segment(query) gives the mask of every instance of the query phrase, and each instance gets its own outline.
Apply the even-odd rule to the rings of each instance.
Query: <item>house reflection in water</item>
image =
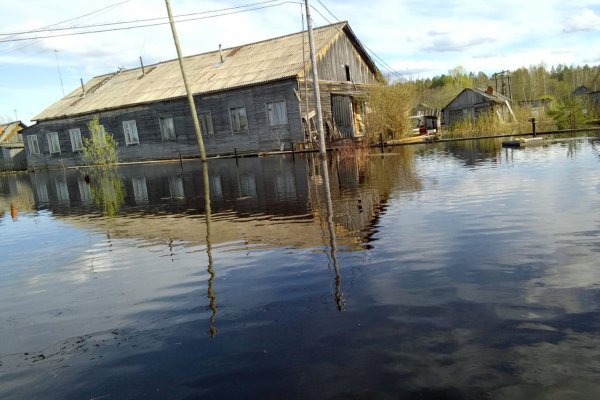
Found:
[[[232,159],[210,160],[208,169],[213,217],[213,244],[238,240],[269,245],[322,246],[326,220],[320,216],[325,214],[320,164],[317,157],[310,156],[304,157],[275,156],[263,158],[241,158],[237,163]],[[199,162],[191,161],[183,164],[183,170],[178,163],[125,166],[117,170],[122,183],[122,202],[114,212],[116,216],[110,220],[113,236],[151,238],[161,240],[179,240],[192,243],[204,243],[206,239],[198,225],[203,224],[204,202],[202,168]],[[392,157],[331,157],[329,163],[334,219],[340,246],[363,246],[369,239],[373,222],[393,191],[415,191],[420,189],[419,180],[412,167],[412,151],[401,147]],[[98,211],[111,215],[95,201],[98,195],[94,185],[101,178],[85,174],[83,170],[43,171],[29,175],[37,209],[51,209],[55,216],[78,225],[106,230],[107,218],[98,218]]]

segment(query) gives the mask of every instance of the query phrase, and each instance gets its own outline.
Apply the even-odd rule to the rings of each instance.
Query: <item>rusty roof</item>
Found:
[[[188,82],[193,93],[198,94],[214,92],[304,75],[304,60],[310,68],[310,61],[306,31],[222,50],[223,62],[221,62],[219,50],[183,58]],[[79,87],[32,119],[38,121],[91,113],[99,111],[177,98],[186,97],[178,60],[174,59],[145,67],[145,74],[138,68],[126,70],[122,69],[116,72],[95,77],[84,84],[85,95]],[[378,71],[348,26],[346,21],[314,29],[314,39],[317,58],[322,57],[333,42],[346,33],[363,54],[368,65]],[[303,47],[303,36],[306,42]]]

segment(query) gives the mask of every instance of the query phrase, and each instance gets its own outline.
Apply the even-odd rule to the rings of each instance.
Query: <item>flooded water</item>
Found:
[[[460,142],[419,147],[400,147],[362,157],[336,157],[329,160],[330,204],[323,191],[323,170],[318,158],[281,156],[209,161],[211,216],[206,218],[202,168],[200,162],[130,166],[102,174],[77,169],[0,177],[0,399],[547,399],[600,397],[600,169],[600,141],[591,137],[558,141],[542,148],[502,149],[496,141]]]

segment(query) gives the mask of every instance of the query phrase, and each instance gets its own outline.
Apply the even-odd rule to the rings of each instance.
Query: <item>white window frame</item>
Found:
[[[230,107],[229,110],[230,122],[232,134],[243,133],[248,133],[248,121],[246,107],[244,106],[239,107]],[[239,114],[239,110],[243,110],[243,116]],[[242,126],[242,121],[245,121],[245,126]]]
[[[135,120],[128,120],[122,122],[124,136],[125,138],[125,142],[127,146],[137,144],[139,144],[139,138],[137,129],[137,125]]]
[[[30,155],[40,155],[40,151],[38,138],[36,134],[32,134],[34,135],[28,135],[27,137]]]
[[[278,100],[280,101],[267,102],[265,106],[266,108],[267,118],[269,127],[275,127],[284,126],[288,124],[287,110],[287,105],[285,100]],[[284,114],[279,114],[282,110]]]
[[[90,135],[96,137],[96,141],[99,146],[106,146],[106,131],[103,125],[99,124],[98,126],[98,130],[96,131],[90,131]]]
[[[202,133],[206,135],[214,135],[214,128],[212,120],[212,116],[210,111],[205,111],[198,114],[199,118],[200,126],[201,124]]]
[[[59,139],[58,132],[51,132],[47,133],[47,138],[49,149],[50,154],[60,154],[61,152],[60,143]]]
[[[83,142],[81,134],[81,130],[78,128],[71,128],[73,129],[69,129],[69,133],[73,152],[82,151],[83,149]]]
[[[159,117],[159,123],[161,135],[163,141],[176,141],[176,135],[173,117],[169,116]]]

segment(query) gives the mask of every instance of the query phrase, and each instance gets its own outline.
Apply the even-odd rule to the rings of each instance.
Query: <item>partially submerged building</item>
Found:
[[[472,88],[467,88],[462,91],[442,109],[443,122],[447,128],[452,124],[467,118],[474,119],[483,114],[494,112],[498,115],[501,120],[507,120],[515,117],[511,105],[511,100],[507,97],[495,91],[493,87],[488,86],[487,90]]]
[[[27,166],[22,135],[21,131],[27,127],[22,121],[14,121],[8,123],[0,124],[0,172],[5,171],[25,170]]]
[[[290,149],[293,143],[314,141],[314,107],[307,36],[306,31],[259,42],[183,58],[184,64],[195,102],[208,155],[255,152]],[[37,123],[25,132],[25,142],[29,168],[52,166],[81,165],[84,139],[90,135],[86,124],[97,115],[105,130],[113,135],[117,142],[120,161],[144,161],[198,156],[199,152],[178,61],[173,60],[153,65],[111,73],[93,78],[33,118]],[[328,134],[353,139],[364,134],[363,117],[366,88],[384,79],[346,21],[315,29],[314,34],[324,118]]]

